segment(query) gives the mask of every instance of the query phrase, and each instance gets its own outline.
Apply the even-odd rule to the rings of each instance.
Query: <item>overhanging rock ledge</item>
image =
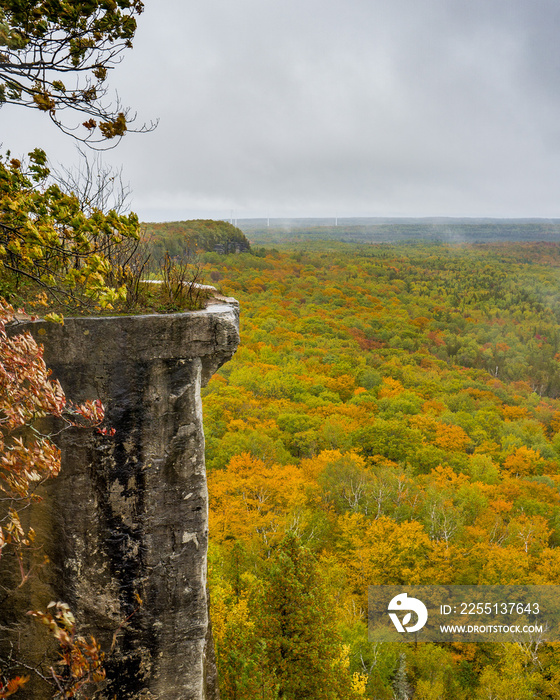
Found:
[[[107,651],[115,637],[117,646],[107,659],[108,680],[95,698],[199,700],[218,698],[206,586],[208,508],[200,390],[216,370],[233,355],[239,343],[237,302],[228,299],[199,311],[179,314],[65,319],[64,326],[42,322],[19,323],[13,332],[30,331],[45,347],[45,360],[71,400],[100,399],[106,407],[106,426],[115,430],[104,435],[94,430],[70,429],[59,436],[63,458],[61,475],[43,487],[43,500],[28,515],[50,564],[19,592],[10,610],[1,612],[3,625],[19,622],[29,608],[44,608],[52,599],[68,602],[87,635],[93,634]],[[41,654],[34,639],[38,630],[29,628],[17,632],[27,654]],[[20,691],[22,697],[43,698],[41,687],[32,681]]]

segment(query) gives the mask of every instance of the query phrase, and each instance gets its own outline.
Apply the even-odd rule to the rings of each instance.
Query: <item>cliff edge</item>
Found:
[[[217,699],[218,695],[206,586],[208,511],[200,389],[223,363],[231,358],[239,343],[238,304],[226,299],[201,311],[164,315],[65,319],[64,326],[39,321],[18,324],[13,333],[28,330],[45,348],[45,360],[71,400],[100,399],[106,407],[106,431],[70,429],[57,438],[62,451],[62,469],[59,477],[40,487],[43,500],[28,512],[29,524],[36,529],[38,549],[33,556],[50,560],[1,612],[3,630],[12,629],[19,648],[39,664],[43,652],[36,640],[37,627],[20,625],[28,609],[45,609],[51,600],[69,603],[85,635],[94,635],[107,653],[107,680],[96,693],[96,698],[188,700]],[[40,684],[32,681],[20,691],[22,698],[49,697]]]

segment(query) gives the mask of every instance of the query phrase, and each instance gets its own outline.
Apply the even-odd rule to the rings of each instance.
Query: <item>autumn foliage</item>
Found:
[[[338,666],[337,675],[350,681],[335,697],[356,693],[368,698],[391,700],[405,692],[423,700],[557,699],[560,682],[558,644],[537,640],[527,647],[487,645],[405,646],[367,644],[367,586],[378,584],[557,584],[560,577],[560,303],[557,291],[560,249],[557,244],[503,244],[479,246],[407,245],[344,245],[331,241],[269,251],[261,257],[244,254],[217,259],[210,253],[205,266],[224,292],[240,300],[242,341],[238,354],[209,382],[204,398],[211,531],[210,578],[224,699],[274,698],[283,663],[272,651],[288,641],[266,637],[274,624],[264,596],[285,537],[292,536],[310,552],[330,608],[322,618],[329,630],[330,658],[347,658],[347,667]],[[284,697],[299,697],[295,688]]]
[[[37,497],[34,492],[40,483],[57,475],[60,469],[60,451],[52,441],[50,435],[42,432],[37,426],[38,422],[46,417],[57,418],[66,426],[101,423],[103,416],[103,407],[99,401],[92,401],[77,405],[67,401],[59,382],[52,379],[43,359],[43,350],[35,341],[29,332],[8,335],[6,325],[14,321],[14,310],[4,302],[0,303],[0,490],[12,503],[0,526],[0,542],[3,554],[5,547],[12,545],[16,548],[28,544],[32,533],[24,533],[18,515],[19,509]]]
[[[86,211],[76,194],[65,191],[51,179],[46,153],[38,148],[31,152],[27,164],[15,158],[0,157],[0,292],[5,298],[24,300],[27,307],[35,306],[45,314],[48,304],[59,310],[87,311],[109,308],[126,298],[126,269],[118,273],[118,265],[110,261],[116,250],[138,239],[139,224],[136,214],[122,215],[113,210],[104,212],[96,208]]]
[[[0,500],[2,507],[0,518],[0,566],[11,559],[17,561],[19,573],[17,588],[23,587],[34,571],[26,568],[25,550],[33,544],[35,535],[33,529],[24,527],[20,514],[33,502],[39,500],[37,489],[44,481],[57,476],[60,470],[60,451],[45,428],[45,420],[58,421],[57,430],[72,426],[95,426],[103,420],[103,408],[99,401],[89,401],[79,405],[68,402],[58,381],[52,380],[43,358],[43,350],[29,333],[8,332],[8,327],[17,324],[17,315],[3,300],[0,304]],[[95,640],[87,641],[77,634],[73,617],[67,606],[62,603],[52,603],[53,612],[29,612],[46,624],[60,645],[61,657],[48,678],[54,684],[53,697],[73,698],[84,684],[101,680],[103,676],[101,653]],[[17,691],[28,679],[25,675],[15,675],[14,670],[21,669],[21,659],[0,659],[0,698],[8,697]],[[10,591],[5,591],[4,606],[9,603]]]

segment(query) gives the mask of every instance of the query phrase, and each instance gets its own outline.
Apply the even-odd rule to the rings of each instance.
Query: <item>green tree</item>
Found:
[[[80,3],[63,0],[0,0],[0,105],[15,104],[45,112],[62,131],[91,146],[125,135],[130,121],[127,110],[106,100],[108,70],[118,62],[124,49],[131,47],[136,28],[136,18],[143,10],[142,0],[88,0]],[[124,299],[131,269],[125,270],[125,265],[114,265],[116,248],[123,247],[130,251],[123,259],[130,262],[140,227],[135,213],[125,216],[98,206],[84,207],[78,196],[52,182],[45,152],[35,148],[27,168],[17,159],[8,157],[0,159],[0,265],[9,286],[0,289],[0,295],[9,296],[19,290],[23,282],[32,280],[32,288],[22,295],[28,299],[38,292],[47,292],[58,307],[112,307],[115,301]],[[80,124],[69,121],[68,113],[87,119]]]
[[[302,545],[295,533],[288,533],[278,547],[267,564],[262,596],[261,621],[261,633],[265,648],[266,663],[277,689],[277,697],[283,700],[330,700],[353,697],[350,676],[343,666],[343,650],[336,629],[328,594],[319,574],[317,563],[311,551]]]

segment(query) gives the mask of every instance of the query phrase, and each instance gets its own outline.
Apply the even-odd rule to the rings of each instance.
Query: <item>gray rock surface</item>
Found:
[[[61,475],[43,487],[44,500],[29,513],[30,523],[38,532],[38,543],[50,561],[1,611],[3,625],[19,623],[29,608],[45,608],[52,599],[69,603],[85,635],[93,634],[107,651],[116,638],[114,650],[107,654],[108,679],[96,698],[194,700],[218,697],[206,586],[208,511],[200,389],[223,363],[230,359],[238,346],[238,305],[233,299],[200,311],[181,314],[66,319],[63,326],[41,322],[21,324],[14,331],[29,330],[45,347],[45,360],[73,401],[100,398],[106,408],[106,426],[115,430],[114,437],[94,430],[70,429],[59,436],[63,457]],[[18,630],[20,649],[39,663],[43,647],[36,626]],[[51,697],[33,680],[17,697]]]

